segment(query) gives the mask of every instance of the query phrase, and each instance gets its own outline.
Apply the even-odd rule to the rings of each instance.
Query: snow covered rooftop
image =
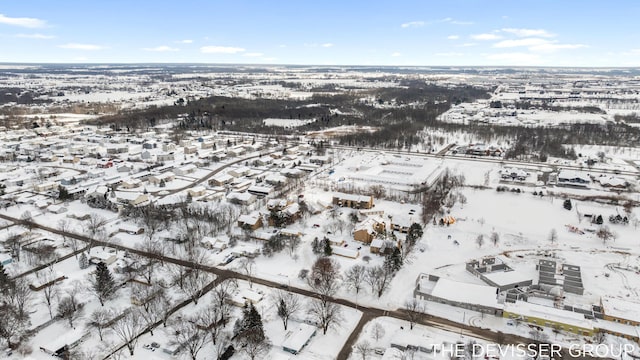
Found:
[[[291,326],[282,344],[283,349],[296,353],[300,352],[305,345],[306,345],[316,332],[316,327],[303,323],[296,323]]]
[[[496,271],[482,274],[487,278],[496,284],[500,286],[504,286],[523,282],[527,281],[532,280],[532,276],[528,276],[527,274],[515,270],[513,271]]]
[[[592,321],[586,319],[584,315],[576,312],[568,311],[546,306],[520,301],[515,302],[517,303],[504,303],[504,311],[518,314],[523,316],[547,320],[552,323],[556,322],[560,322],[570,326],[574,326],[584,329],[593,329],[593,325]]]
[[[441,298],[456,302],[470,304],[475,304],[488,307],[497,308],[501,308],[504,306],[498,303],[497,298],[497,287],[460,282],[451,280],[444,278],[440,278],[436,283],[431,293],[432,296]]]
[[[606,315],[618,318],[623,319],[631,320],[636,322],[640,322],[640,303],[624,300],[608,296],[604,296],[601,300],[603,310]]]

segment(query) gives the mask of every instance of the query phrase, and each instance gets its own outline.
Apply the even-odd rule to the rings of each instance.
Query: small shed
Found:
[[[296,355],[311,341],[312,337],[316,334],[317,328],[314,326],[303,323],[297,323],[292,325],[286,335],[282,345],[283,350],[292,354]]]

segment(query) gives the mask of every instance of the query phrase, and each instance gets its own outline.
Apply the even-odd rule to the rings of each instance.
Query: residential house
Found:
[[[381,221],[371,217],[369,217],[359,224],[358,224],[354,230],[354,240],[362,242],[368,244],[375,238],[376,234],[384,232],[385,228],[385,223]]]
[[[335,193],[332,200],[332,204],[339,206],[352,208],[357,209],[369,209],[374,206],[373,197],[371,196],[359,195],[340,193]]]
[[[262,217],[258,212],[254,212],[247,215],[241,215],[238,219],[238,227],[245,229],[253,230],[254,231],[263,226]]]
[[[173,172],[163,172],[165,173],[156,174],[149,176],[148,180],[150,184],[156,185],[160,185],[162,183],[166,183],[174,180],[175,176]]]

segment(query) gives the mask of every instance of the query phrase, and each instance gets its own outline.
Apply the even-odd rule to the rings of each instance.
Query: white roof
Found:
[[[342,200],[347,200],[361,202],[368,202],[371,198],[370,196],[360,195],[351,194],[339,193],[335,193],[334,196]]]
[[[373,247],[381,248],[384,244],[384,241],[381,239],[375,239],[371,242],[370,246]]]
[[[304,346],[315,333],[316,331],[316,327],[303,323],[296,323],[295,326],[291,326],[289,331],[288,331],[285,339],[282,344],[282,347],[293,350],[297,352],[301,351]]]
[[[236,199],[242,201],[249,201],[254,198],[255,198],[255,196],[249,193],[245,192],[241,193],[237,192],[232,192],[227,195],[227,199]]]
[[[430,295],[437,297],[461,303],[472,304],[495,308],[502,308],[504,305],[497,303],[497,288],[492,286],[480,285],[455,281],[444,278],[440,278],[436,283]]]
[[[623,179],[616,177],[600,177],[599,180],[600,184],[604,186],[625,186],[627,182]]]
[[[254,213],[246,215],[241,215],[238,219],[238,221],[247,224],[254,224],[257,222],[260,217],[259,213]]]
[[[533,317],[554,322],[560,322],[567,325],[587,329],[593,329],[593,325],[592,321],[586,319],[583,314],[559,309],[552,307],[530,303],[528,302],[518,301],[515,303],[505,303],[504,310],[513,313],[528,317]]]
[[[524,273],[517,271],[496,271],[494,272],[486,273],[482,274],[488,279],[500,286],[523,282],[528,280],[532,280],[532,277]]]
[[[596,328],[606,330],[617,333],[622,334],[628,335],[634,337],[640,337],[640,326],[635,326],[603,320],[600,319],[595,322]]]
[[[637,322],[640,322],[640,303],[634,302],[629,301],[607,296],[602,297],[602,304],[603,310],[606,315],[618,318],[630,320]]]
[[[359,251],[339,246],[332,246],[332,252],[333,254],[356,259],[359,255]]]
[[[564,169],[563,169],[559,172],[558,176],[558,180],[563,178],[568,179],[573,179],[577,178],[582,179],[590,182],[590,178],[586,175],[576,171]]]

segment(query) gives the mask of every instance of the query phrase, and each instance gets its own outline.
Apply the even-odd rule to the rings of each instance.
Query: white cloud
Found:
[[[157,52],[172,52],[179,51],[179,49],[177,48],[172,48],[168,46],[164,45],[160,46],[159,46],[151,48],[143,48],[142,50],[146,51]]]
[[[52,39],[57,37],[52,35],[48,35],[36,33],[34,34],[16,34],[15,37],[19,38],[38,39]]]
[[[533,46],[529,48],[530,51],[539,52],[552,52],[557,50],[568,49],[574,49],[585,48],[589,46],[582,44],[567,44],[549,43],[545,43],[539,45]]]
[[[522,38],[524,39],[505,40],[498,42],[493,45],[494,48],[502,48],[523,47],[527,47],[529,51],[536,52],[553,52],[557,50],[568,49],[576,49],[588,47],[583,44],[563,44],[556,41],[551,41],[546,39],[536,38]]]
[[[186,39],[182,40],[176,42],[178,43],[185,44],[189,44],[193,43],[193,40],[189,39]]]
[[[262,59],[262,60],[268,62],[272,62],[278,59],[275,57],[265,57],[263,58]]]
[[[525,39],[504,40],[494,44],[493,47],[498,48],[524,47],[536,46],[544,44],[549,42],[548,40],[537,38],[523,38]]]
[[[390,55],[393,57],[399,57],[403,55],[399,52],[395,52]]]
[[[556,35],[549,32],[543,29],[535,29],[513,28],[504,28],[500,31],[513,34],[519,37],[555,37]]]
[[[263,56],[263,53],[255,52],[250,52],[252,53],[247,53],[243,54],[243,56],[248,57],[259,57]]]
[[[335,45],[332,43],[325,43],[320,46],[327,48],[332,47]]]
[[[477,43],[464,43],[460,45],[457,46],[462,47],[470,47],[478,45]]]
[[[446,17],[448,18],[441,19],[439,22],[447,23],[455,25],[470,25],[474,24],[474,22],[468,21],[463,21],[452,19],[454,18]]]
[[[463,53],[453,52],[445,52],[443,53],[438,53],[434,54],[437,56],[448,57],[457,57],[465,55]]]
[[[234,54],[242,52],[246,51],[245,50],[244,48],[235,47],[213,46],[204,46],[199,49],[203,53],[228,54]]]
[[[413,28],[422,27],[426,24],[425,23],[424,21],[411,21],[413,22],[409,22],[401,24],[401,27],[404,28]]]
[[[100,45],[90,44],[69,43],[63,45],[59,45],[60,48],[78,50],[87,50],[92,51],[105,49],[106,48]]]
[[[29,28],[41,28],[46,26],[46,21],[40,19],[34,18],[17,17],[15,18],[8,17],[0,13],[0,24],[24,27]]]
[[[456,40],[460,38],[458,35],[449,35],[448,37],[447,35],[447,39],[452,40]]]
[[[492,40],[497,40],[502,38],[501,36],[493,33],[485,33],[483,34],[475,34],[470,36],[472,39],[477,40],[485,41]]]

